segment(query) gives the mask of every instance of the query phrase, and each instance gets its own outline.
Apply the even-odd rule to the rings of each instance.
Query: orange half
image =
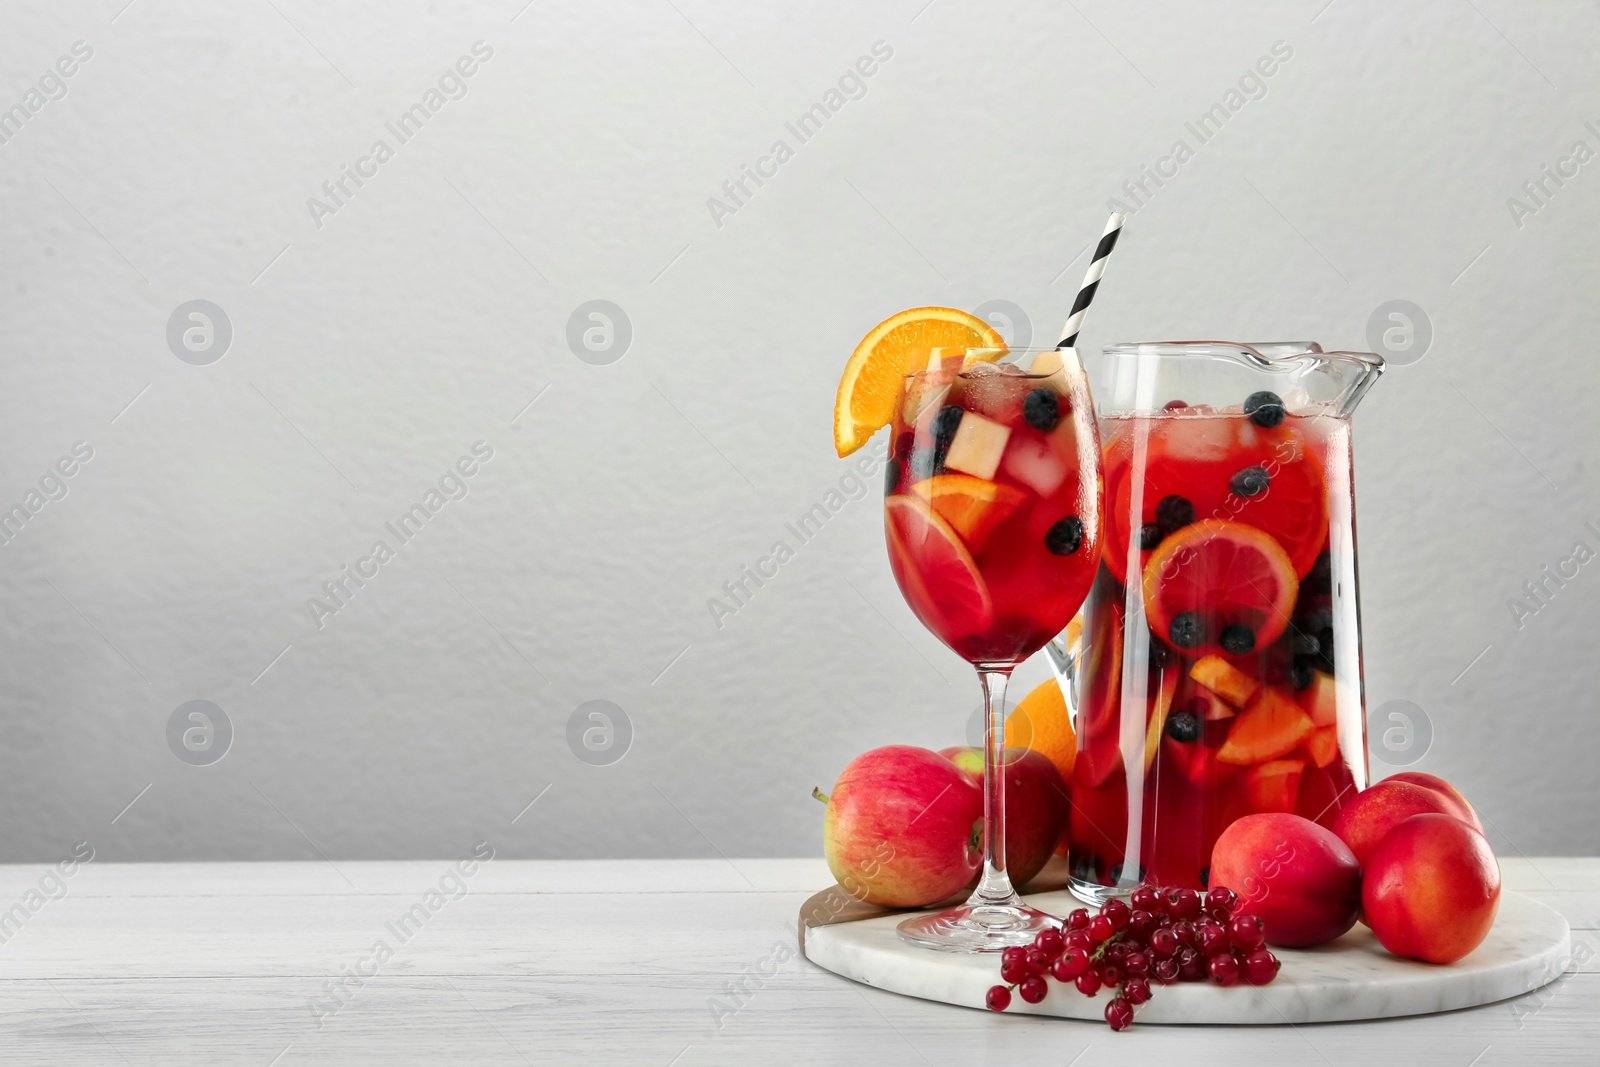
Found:
[[[1148,559],[1143,576],[1143,598],[1151,630],[1185,656],[1228,655],[1219,642],[1222,629],[1232,623],[1248,627],[1255,635],[1254,650],[1263,650],[1285,631],[1298,594],[1298,580],[1291,560],[1272,536],[1244,523],[1213,519],[1191,524],[1167,537]],[[1182,613],[1195,613],[1203,620],[1204,636],[1194,648],[1174,645],[1169,632],[1174,619]]]
[[[992,361],[1007,353],[1006,343],[997,331],[985,321],[961,310],[944,307],[923,307],[903,311],[878,324],[861,340],[847,363],[838,388],[834,416],[835,447],[840,457],[852,454],[891,421],[914,357],[940,347],[989,348],[980,358]]]

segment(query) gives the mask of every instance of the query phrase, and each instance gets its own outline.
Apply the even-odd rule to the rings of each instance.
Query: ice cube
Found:
[[[1067,466],[1053,450],[1045,437],[1031,431],[1020,431],[1013,435],[1004,454],[1001,469],[1008,477],[1027,486],[1044,498],[1052,494],[1061,486],[1067,474]]]

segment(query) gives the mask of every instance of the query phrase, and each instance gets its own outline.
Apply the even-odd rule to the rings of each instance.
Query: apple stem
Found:
[[[810,794],[817,800],[825,804],[829,803],[829,797],[825,794],[821,792],[820,787],[814,787]]]

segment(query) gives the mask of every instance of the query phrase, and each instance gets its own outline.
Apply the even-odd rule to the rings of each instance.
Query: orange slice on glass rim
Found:
[[[948,307],[925,307],[905,310],[879,323],[861,340],[847,363],[838,388],[834,416],[835,448],[841,457],[852,454],[892,419],[903,392],[905,375],[919,368],[910,365],[936,347],[960,347],[989,349],[978,358],[991,361],[1005,355],[1008,349],[1002,337],[990,324],[966,312]]]
[[[1205,520],[1182,528],[1166,538],[1150,556],[1143,574],[1143,598],[1150,629],[1185,657],[1197,658],[1212,654],[1227,657],[1263,650],[1281,635],[1287,625],[1298,593],[1298,580],[1290,558],[1271,535],[1246,524],[1221,520]],[[1232,654],[1222,646],[1223,631],[1230,626],[1247,627],[1254,639],[1250,650]],[[1172,623],[1186,613],[1197,617],[1175,632]]]
[[[965,474],[947,473],[933,476],[913,485],[909,491],[929,503],[935,512],[947,522],[961,538],[968,550],[975,555],[981,552],[993,530],[1014,512],[1027,495],[1015,487],[981,479]]]

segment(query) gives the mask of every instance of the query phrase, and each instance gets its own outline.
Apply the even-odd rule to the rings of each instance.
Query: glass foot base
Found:
[[[1126,899],[1138,885],[1136,884],[1125,886],[1109,886],[1082,880],[1074,876],[1069,879],[1069,888],[1072,894],[1080,900],[1096,908],[1102,906],[1111,899]]]
[[[967,953],[999,952],[1008,947],[1031,945],[1039,932],[1047,928],[1061,928],[1061,920],[1023,904],[987,905],[966,905],[937,914],[914,916],[898,925],[899,938],[911,944],[944,952]]]

